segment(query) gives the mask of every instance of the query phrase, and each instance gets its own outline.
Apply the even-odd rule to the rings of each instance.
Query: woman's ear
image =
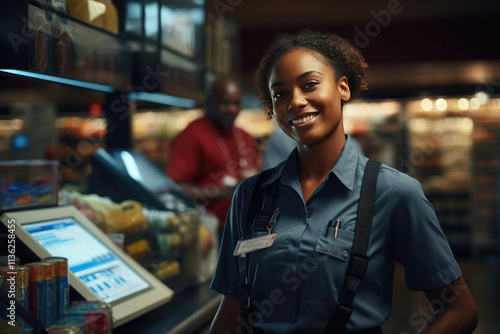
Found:
[[[351,98],[351,93],[349,87],[347,78],[344,76],[340,78],[337,84],[338,89],[341,96],[342,101],[346,102],[347,101]]]

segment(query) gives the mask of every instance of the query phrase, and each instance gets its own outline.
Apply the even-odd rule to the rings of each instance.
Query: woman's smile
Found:
[[[303,113],[289,120],[289,121],[293,126],[298,127],[308,125],[314,122],[314,121],[317,117],[319,115],[318,111],[313,113]]]

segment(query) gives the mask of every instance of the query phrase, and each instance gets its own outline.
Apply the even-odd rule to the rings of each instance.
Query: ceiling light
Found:
[[[427,98],[421,100],[421,106],[422,110],[426,111],[430,111],[432,108],[433,104],[431,100]]]

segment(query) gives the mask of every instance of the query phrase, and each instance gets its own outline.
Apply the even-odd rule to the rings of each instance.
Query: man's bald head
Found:
[[[240,110],[242,94],[239,85],[233,79],[227,78],[221,78],[214,82],[211,88],[208,98],[206,111],[209,118],[218,125],[224,128],[231,128]]]

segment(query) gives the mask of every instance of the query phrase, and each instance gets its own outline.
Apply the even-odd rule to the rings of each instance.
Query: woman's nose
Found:
[[[304,95],[299,91],[294,91],[291,96],[290,102],[288,108],[290,110],[297,110],[307,105],[308,102],[307,101]]]

